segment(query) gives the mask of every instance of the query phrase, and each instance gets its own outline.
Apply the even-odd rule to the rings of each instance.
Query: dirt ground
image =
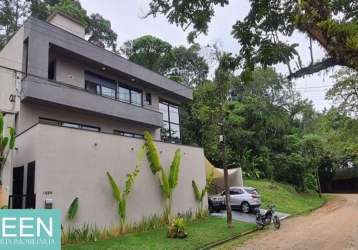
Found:
[[[358,250],[358,194],[339,194],[325,205],[321,208],[306,216],[294,217],[283,221],[281,225],[281,229],[276,231],[272,228],[269,228],[267,233],[262,233],[257,236],[250,239],[241,246],[233,249],[246,249],[257,250],[270,249],[327,250]]]

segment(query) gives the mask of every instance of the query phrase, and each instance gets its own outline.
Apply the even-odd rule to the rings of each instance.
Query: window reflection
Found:
[[[161,130],[161,136],[163,141],[165,141],[175,143],[179,143],[181,135],[180,134],[179,114],[179,110],[178,106],[162,101],[159,105],[159,110],[163,115],[163,126]]]
[[[130,90],[122,87],[118,87],[118,99],[121,101],[125,102],[130,103]]]

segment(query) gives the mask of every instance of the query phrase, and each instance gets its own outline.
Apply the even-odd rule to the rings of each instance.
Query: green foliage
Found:
[[[177,218],[172,219],[171,223],[168,227],[167,237],[170,238],[186,238],[187,236],[187,234],[185,232],[185,223],[184,218],[179,217]]]
[[[145,141],[146,153],[148,159],[149,165],[153,174],[155,174],[162,169],[161,163],[160,162],[160,158],[156,147],[153,141],[153,139],[149,132],[145,131],[144,134]]]
[[[116,182],[109,172],[107,172],[107,176],[112,189],[113,196],[118,206],[118,210],[117,211],[120,217],[121,221],[121,226],[123,227],[125,226],[126,212],[126,208],[127,198],[133,188],[134,182],[140,171],[140,169],[144,156],[144,146],[142,146],[138,152],[136,158],[136,166],[133,172],[127,174],[127,178],[125,182],[125,186],[124,191],[121,191],[121,190]]]
[[[162,167],[160,162],[160,158],[155,145],[152,137],[149,132],[145,131],[144,134],[146,153],[149,164],[153,174],[157,174],[158,172],[158,177],[160,182],[160,186],[162,194],[165,199],[165,205],[164,212],[167,217],[169,222],[171,210],[171,205],[172,193],[178,182],[181,154],[179,149],[175,152],[173,160],[170,166],[169,174],[167,175]]]
[[[249,0],[250,8],[246,17],[236,22],[233,26],[232,34],[238,41],[241,47],[237,63],[243,66],[242,77],[247,80],[253,76],[252,72],[258,64],[265,67],[281,63],[288,65],[290,77],[301,77],[308,74],[312,74],[336,65],[342,65],[358,70],[358,37],[357,6],[354,1],[345,1],[329,0],[325,1],[267,0]],[[149,15],[163,14],[171,24],[172,22],[186,30],[192,26],[192,31],[188,33],[188,40],[192,41],[201,33],[207,34],[210,21],[215,14],[216,6],[224,7],[229,4],[229,0],[219,0],[197,1],[151,0]],[[296,31],[303,32],[311,39],[319,44],[326,52],[327,57],[316,63],[312,55],[310,64],[303,66],[297,50],[298,44],[294,42],[288,42]],[[290,61],[294,61],[295,67],[290,66]]]
[[[204,188],[200,191],[195,181],[193,179],[192,181],[192,185],[195,197],[198,202],[202,203],[206,193],[209,191],[210,187],[212,184],[214,177],[214,173],[212,170],[206,180],[206,184]]]
[[[317,208],[327,201],[327,197],[320,198],[315,192],[304,193],[300,193],[296,191],[294,187],[290,185],[263,180],[254,180],[244,179],[244,185],[256,188],[261,197],[262,204],[261,207],[266,208],[271,204],[275,204],[277,211],[280,211],[294,215],[300,214],[311,211],[312,209]]]
[[[194,44],[187,48],[183,46],[173,48],[169,43],[158,38],[149,35],[145,35],[136,39],[125,42],[121,48],[121,52],[130,60],[147,68],[154,71],[167,76],[169,78],[182,84],[192,87],[200,85],[207,77],[209,68],[203,56],[200,55],[201,47],[199,44]]]
[[[72,202],[67,212],[67,216],[68,220],[73,221],[76,216],[78,209],[79,203],[79,199],[77,196]]]
[[[174,189],[176,186],[178,182],[179,172],[180,163],[181,159],[181,154],[180,149],[177,149],[175,153],[174,158],[170,166],[169,179],[169,185],[170,189]]]
[[[70,244],[62,247],[63,250],[86,250],[109,249],[184,249],[191,250],[204,248],[204,247],[213,242],[220,241],[240,235],[240,234],[249,230],[254,229],[255,225],[237,221],[233,221],[233,228],[228,228],[225,222],[225,218],[221,218],[213,216],[210,216],[206,218],[190,222],[186,222],[187,228],[187,232],[190,236],[185,240],[171,239],[164,237],[164,236],[167,231],[167,226],[156,230],[150,230],[140,233],[133,233],[119,237],[109,237],[110,240],[97,240],[96,242],[92,242],[79,244]]]
[[[144,217],[138,222],[119,227],[103,228],[99,228],[96,226],[85,224],[79,227],[70,227],[62,231],[61,242],[64,248],[66,248],[66,245],[75,243],[94,242],[101,240],[101,241],[120,238],[119,236],[123,237],[127,234],[133,235],[133,233],[138,233],[151,231],[160,230],[164,228],[167,224],[167,218],[162,215],[156,215],[156,214],[148,217]],[[203,217],[196,217],[190,210],[182,214],[177,217],[182,219],[184,223],[188,223],[192,221],[196,220],[200,218],[207,218],[207,216]]]
[[[197,186],[195,181],[193,179],[192,181],[192,185],[195,197],[197,201],[201,202],[202,200],[202,192],[200,192],[198,187]]]
[[[49,9],[49,13],[56,12],[56,11],[61,12],[70,16],[74,18],[80,22],[84,27],[88,26],[87,13],[85,9],[83,9],[80,3],[76,1],[72,0],[62,0],[51,6],[50,4]]]
[[[117,34],[112,30],[110,21],[104,19],[101,15],[97,13],[87,16],[87,11],[81,6],[80,1],[74,0],[9,0],[5,0],[0,8],[0,28],[5,31],[0,36],[0,47],[1,49],[18,29],[22,25],[23,21],[31,15],[42,20],[46,20],[50,14],[56,11],[61,12],[78,20],[85,28],[88,41],[103,48],[111,48],[113,52],[116,52],[116,46]]]
[[[105,48],[111,48],[112,52],[116,52],[117,44],[117,37],[118,35],[112,30],[111,23],[110,21],[106,19],[101,15],[97,13],[95,14],[91,14],[88,18],[88,23],[89,23],[86,28],[86,34],[89,36],[88,41],[100,47]]]
[[[342,69],[337,72],[333,77],[335,81],[334,86],[328,91],[326,95],[327,99],[334,101],[338,106],[341,111],[354,114],[354,113],[358,113],[358,71],[347,69]]]
[[[123,53],[127,56],[129,60],[141,65],[149,69],[162,74],[166,73],[172,66],[173,56],[171,53],[172,46],[168,43],[156,37],[150,35],[146,35],[136,39],[125,42],[121,49],[122,53]]]
[[[111,173],[107,172],[107,176],[109,180],[112,190],[113,196],[118,203],[122,202],[121,201],[122,195],[121,196],[121,191],[114,179],[110,174]]]
[[[4,117],[2,113],[0,113],[0,185],[2,185],[2,172],[5,165],[8,157],[11,151],[15,148],[16,132],[14,128],[10,127],[8,129],[8,135],[5,134],[5,124]]]
[[[171,189],[168,177],[163,169],[161,169],[160,172],[160,185],[163,196],[167,199],[170,199],[171,197]]]

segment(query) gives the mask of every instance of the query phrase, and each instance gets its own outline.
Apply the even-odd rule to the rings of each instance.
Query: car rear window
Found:
[[[258,195],[257,191],[255,190],[257,189],[246,189],[244,190],[250,194],[253,194]]]

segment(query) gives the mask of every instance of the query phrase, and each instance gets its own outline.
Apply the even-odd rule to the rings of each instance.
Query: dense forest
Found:
[[[190,46],[173,47],[169,42],[147,35],[126,42],[117,48],[117,35],[111,28],[111,24],[99,14],[88,15],[79,2],[72,0],[39,0],[25,1],[3,0],[0,7],[1,45],[5,43],[18,28],[27,16],[32,15],[45,19],[53,10],[59,10],[80,19],[86,27],[87,39],[94,44],[111,50],[131,60],[194,89],[194,100],[181,108],[181,139],[183,144],[197,145],[203,147],[207,158],[214,164],[220,165],[219,137],[220,133],[220,101],[219,88],[223,87],[225,92],[224,115],[224,133],[226,145],[226,165],[230,168],[241,167],[248,178],[263,178],[293,184],[299,191],[314,190],[318,188],[317,176],[321,175],[328,179],[333,177],[335,169],[340,168],[358,167],[358,79],[356,54],[347,48],[338,49],[332,38],[326,46],[329,58],[321,62],[312,62],[307,68],[301,65],[294,71],[286,59],[296,56],[295,46],[282,43],[273,39],[265,39],[248,31],[256,30],[258,34],[269,33],[271,23],[259,27],[255,25],[256,14],[251,11],[244,22],[238,22],[234,28],[233,35],[244,45],[239,58],[218,50],[215,46],[211,46],[213,57],[203,56],[202,51],[207,48],[193,42]],[[345,66],[334,75],[335,86],[327,92],[327,99],[333,100],[337,105],[321,112],[316,111],[311,101],[302,98],[291,79],[319,71],[334,65]],[[190,19],[196,15],[183,16],[184,10],[193,4],[181,9],[168,5],[162,5],[165,1],[152,1],[151,14],[164,13],[173,22],[183,26],[190,21],[194,23],[195,29],[189,38],[193,40],[198,32],[205,32],[212,13],[206,13],[204,6],[198,6],[197,13],[204,15],[202,19]],[[341,32],[344,27],[330,23],[319,26],[312,25],[308,27],[304,18],[295,27],[292,23],[295,14],[287,11],[277,21],[277,30],[288,21],[292,22],[281,32],[292,33],[295,28],[305,32],[311,32],[313,28],[322,27],[330,32],[335,29],[338,44],[342,39],[351,39],[349,31],[343,38]],[[225,55],[232,58],[235,66],[226,68],[225,77],[219,77],[218,70],[210,77],[209,61],[214,60],[218,66]],[[268,22],[268,17],[273,14],[264,2],[271,3],[276,1],[251,1],[252,5],[262,14],[262,22]],[[337,5],[335,11],[348,9],[346,20],[354,22],[349,27],[355,27],[357,15],[349,16],[350,1],[339,1],[344,6],[340,6],[337,0]],[[274,64],[285,61],[290,70],[290,76],[284,76],[275,71]],[[227,1],[208,1],[209,6],[219,4],[225,5]],[[314,12],[307,4],[305,13]],[[313,21],[318,22],[316,17],[311,17]]]

